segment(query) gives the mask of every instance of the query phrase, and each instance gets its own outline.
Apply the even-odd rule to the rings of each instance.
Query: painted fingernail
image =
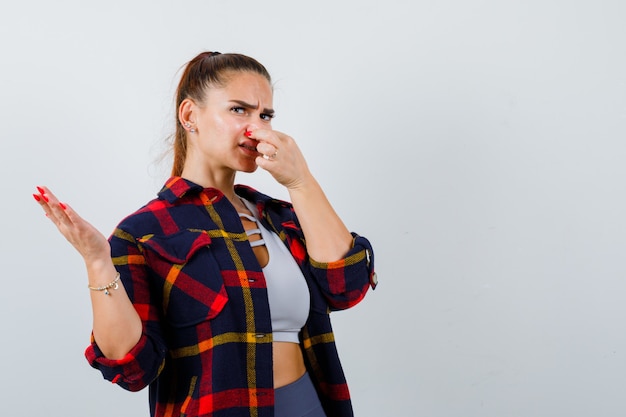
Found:
[[[49,202],[49,198],[45,195],[42,194],[41,196],[46,203]]]
[[[38,202],[42,201],[41,200],[40,196],[36,194],[33,194],[34,199]]]
[[[45,191],[42,187],[38,186],[36,187],[39,193],[43,195],[44,193],[45,195]]]
[[[68,207],[64,204],[60,202],[59,203],[59,207],[60,205],[61,209],[66,210],[67,208]]]
[[[252,133],[251,131],[247,131],[243,134],[247,137],[250,137]]]

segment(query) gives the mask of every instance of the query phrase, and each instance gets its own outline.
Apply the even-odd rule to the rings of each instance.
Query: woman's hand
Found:
[[[89,223],[80,217],[68,204],[60,202],[54,194],[46,187],[37,187],[38,193],[32,195],[43,209],[46,215],[56,226],[61,233],[74,247],[80,254],[88,265],[99,261],[110,262],[110,247],[106,238],[94,227]]]
[[[280,183],[288,189],[291,201],[305,236],[308,255],[319,262],[331,262],[341,259],[351,248],[353,238],[328,201],[322,189],[310,172],[303,156],[294,140],[287,135],[276,131],[264,129],[252,130],[248,137],[258,140],[257,151],[262,155],[256,158],[257,165],[266,170]]]
[[[305,159],[293,138],[283,133],[267,129],[259,129],[251,131],[250,137],[260,142],[257,146],[257,151],[263,155],[256,158],[257,165],[266,170],[281,184],[291,190],[300,188],[312,180],[311,174],[306,163]]]
[[[59,201],[53,193],[45,187],[37,187],[38,193],[33,195],[36,201],[41,205],[47,216],[57,227],[61,233],[76,249],[84,259],[87,269],[90,287],[99,287],[109,284],[115,278],[116,270],[112,262],[110,245],[106,238],[94,227],[83,219],[68,205]],[[139,342],[142,332],[142,322],[129,297],[121,280],[119,285],[111,296],[104,294],[100,291],[90,291],[93,311],[93,336],[104,356],[110,359],[122,359]]]

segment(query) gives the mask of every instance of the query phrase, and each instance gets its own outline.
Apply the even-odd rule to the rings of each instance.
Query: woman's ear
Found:
[[[178,117],[181,124],[187,131],[191,133],[195,133],[196,131],[195,121],[193,116],[196,105],[192,100],[187,98],[181,102],[178,111]]]

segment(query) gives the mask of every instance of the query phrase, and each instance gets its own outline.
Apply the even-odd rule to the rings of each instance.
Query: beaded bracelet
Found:
[[[110,295],[110,293],[109,289],[112,289],[117,290],[119,287],[118,282],[120,278],[120,274],[118,271],[114,280],[108,284],[104,286],[98,287],[93,287],[89,285],[88,286],[89,289],[93,291],[104,291],[105,296],[106,295]]]

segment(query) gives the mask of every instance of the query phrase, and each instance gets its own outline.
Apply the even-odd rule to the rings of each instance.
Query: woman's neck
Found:
[[[228,196],[233,197],[235,196],[234,189],[234,185],[236,172],[231,170],[222,170],[218,171],[205,169],[195,169],[187,165],[183,169],[181,176],[182,177],[199,185],[205,188],[214,188],[218,189]]]

